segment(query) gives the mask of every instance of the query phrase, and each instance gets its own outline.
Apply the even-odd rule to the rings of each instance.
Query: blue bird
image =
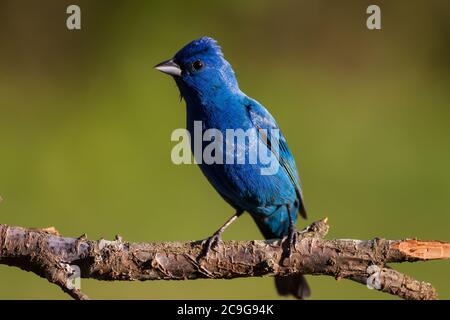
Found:
[[[205,243],[205,255],[219,241],[224,230],[230,225],[244,212],[249,213],[266,239],[283,238],[287,236],[290,244],[295,240],[295,225],[297,213],[306,219],[306,214],[300,181],[295,162],[284,137],[280,132],[277,141],[270,135],[265,136],[259,135],[256,139],[261,139],[269,152],[274,152],[280,168],[273,175],[262,175],[260,170],[263,165],[260,161],[249,163],[216,163],[208,164],[204,162],[199,164],[204,175],[216,190],[235,210],[235,214],[212,236]],[[189,43],[176,53],[174,57],[155,66],[156,69],[173,77],[179,89],[181,97],[185,99],[187,108],[187,128],[191,137],[191,147],[194,153],[194,122],[201,121],[203,132],[208,129],[217,129],[225,135],[228,129],[251,129],[264,130],[279,129],[275,120],[263,105],[249,97],[240,90],[233,69],[224,57],[221,49],[213,38],[203,37]],[[279,295],[292,295],[300,299],[310,296],[310,289],[303,276],[295,275],[274,278]],[[246,153],[256,144],[246,143]]]

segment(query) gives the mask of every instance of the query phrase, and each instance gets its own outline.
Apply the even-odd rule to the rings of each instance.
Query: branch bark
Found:
[[[314,223],[299,233],[298,239],[288,257],[282,240],[255,241],[232,241],[220,242],[213,252],[203,259],[198,260],[202,250],[202,241],[158,243],[134,243],[124,242],[119,235],[114,241],[100,240],[92,241],[83,236],[76,238],[62,237],[54,228],[40,229],[33,229],[4,225],[0,225],[0,263],[30,271],[57,285],[75,299],[89,299],[73,283],[74,271],[79,270],[81,278],[91,278],[101,280],[123,280],[127,281],[142,280],[189,280],[202,278],[215,279],[229,279],[241,277],[272,276],[283,276],[295,273],[332,276],[338,279],[346,278],[364,284],[370,283],[372,288],[406,299],[421,300],[437,299],[437,293],[431,284],[416,280],[389,267],[388,263],[423,261],[450,258],[450,243],[441,241],[397,240],[388,240],[376,238],[372,240],[323,239],[329,228],[326,218]]]

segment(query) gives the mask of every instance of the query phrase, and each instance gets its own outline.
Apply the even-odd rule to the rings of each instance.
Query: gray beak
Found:
[[[169,59],[171,60],[168,60],[158,64],[154,67],[155,69],[167,74],[174,76],[181,76],[182,71],[181,70],[180,66],[173,61],[173,59]]]

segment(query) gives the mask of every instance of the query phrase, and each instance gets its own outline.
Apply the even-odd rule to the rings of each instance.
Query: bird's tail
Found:
[[[279,276],[275,277],[275,284],[279,295],[283,296],[287,296],[292,295],[298,299],[304,299],[309,297],[311,293],[309,286],[304,276],[300,274],[293,274],[295,275],[282,276],[284,277]]]
[[[256,215],[252,215],[255,221],[263,235],[267,239],[281,238],[288,233],[289,225],[287,211],[283,206],[280,209],[263,219]],[[304,276],[300,274],[294,274],[292,275],[275,277],[275,283],[278,293],[282,296],[292,295],[298,299],[304,299],[310,296],[311,291],[307,282]]]
[[[307,298],[311,295],[311,291],[309,286],[305,278],[302,274],[295,274],[282,277],[275,277],[275,284],[279,295],[283,296],[287,296],[291,295],[298,299],[302,300]],[[306,211],[302,203],[299,209],[300,215],[306,219]]]

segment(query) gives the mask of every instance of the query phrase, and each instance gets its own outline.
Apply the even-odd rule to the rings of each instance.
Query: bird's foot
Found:
[[[198,261],[200,261],[204,259],[209,255],[211,251],[215,249],[221,240],[221,233],[217,232],[202,242],[202,247],[203,245],[202,251],[198,257]]]
[[[283,243],[285,248],[285,257],[288,258],[291,256],[293,249],[295,249],[295,245],[298,239],[298,233],[295,227],[290,227],[289,230],[289,232]]]

